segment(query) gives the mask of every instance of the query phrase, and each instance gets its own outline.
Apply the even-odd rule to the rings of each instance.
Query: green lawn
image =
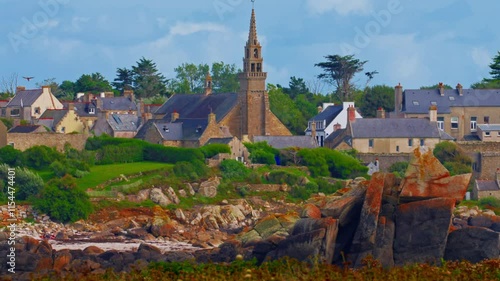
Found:
[[[91,167],[89,174],[81,178],[77,179],[77,186],[84,189],[92,188],[109,180],[116,178],[118,178],[121,174],[126,175],[131,175],[143,172],[165,168],[173,166],[170,164],[154,162],[138,162],[136,163],[113,164],[109,165],[98,165]]]

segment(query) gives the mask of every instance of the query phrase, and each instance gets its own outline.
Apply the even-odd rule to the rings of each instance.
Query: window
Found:
[[[421,138],[423,139],[420,139],[420,146],[425,146],[425,139]]]
[[[458,129],[458,117],[451,117],[451,128],[454,129]]]
[[[12,147],[14,147],[14,142],[9,142],[8,145]]]
[[[6,116],[6,109],[4,108],[2,108],[0,112],[1,117],[2,116]]]
[[[413,146],[413,139],[408,139],[408,146],[411,147]]]
[[[489,116],[485,116],[484,119],[484,124],[489,124]]]
[[[19,116],[20,114],[20,109],[11,109],[11,114],[9,115],[14,116]]]
[[[89,107],[89,114],[95,114],[95,108],[91,107],[90,109]]]
[[[258,49],[256,49],[258,48],[254,49],[254,58],[258,58],[259,56]]]
[[[34,111],[35,114],[40,114],[41,110],[40,107],[36,107]]]
[[[456,100],[455,99],[455,97],[451,96],[449,96],[449,100],[452,101]]]
[[[437,119],[437,123],[438,127],[440,130],[444,130],[444,117],[438,117]]]
[[[369,139],[369,148],[373,148],[374,146],[374,140],[373,139]]]
[[[64,133],[65,133],[65,127],[61,127],[61,132]]]
[[[262,68],[261,63],[257,63],[257,72],[261,72],[262,70]]]
[[[415,101],[414,99],[413,104],[413,105],[418,106],[419,105],[419,101]]]
[[[401,151],[399,150],[399,146],[396,146],[396,152],[397,152]]]
[[[250,51],[248,48],[246,51],[246,58],[249,58],[250,56]]]
[[[490,137],[491,136],[491,132],[484,132],[485,137]]]
[[[470,122],[470,126],[471,132],[473,132],[477,131],[477,117],[471,117]]]
[[[432,105],[436,106],[437,104],[437,102],[435,101],[431,101],[431,105]]]
[[[251,66],[251,72],[255,72],[255,63],[252,63]]]
[[[476,162],[473,162],[472,165],[472,170],[478,172],[480,172],[478,170],[478,166]]]
[[[500,131],[496,133],[498,134],[497,135],[500,137]]]

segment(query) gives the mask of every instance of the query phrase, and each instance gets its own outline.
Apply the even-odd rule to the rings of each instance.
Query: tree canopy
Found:
[[[76,93],[81,92],[85,92],[83,93],[89,92],[97,94],[103,92],[110,92],[113,90],[111,85],[108,80],[107,80],[98,72],[95,73],[82,75],[75,83],[73,88]]]
[[[377,112],[378,108],[383,108],[387,112],[394,111],[394,88],[384,85],[377,85],[375,86],[366,88],[363,94],[357,103],[357,105],[362,113],[363,117],[375,117]]]
[[[211,67],[207,64],[202,64],[196,65],[192,63],[184,63],[175,68],[176,78],[172,81],[171,86],[176,93],[183,93],[187,94],[196,93],[203,93],[204,89],[206,75],[210,72],[212,79],[212,88],[214,93],[238,92],[239,88],[238,73],[241,71],[233,64],[226,64],[223,62],[214,62]]]

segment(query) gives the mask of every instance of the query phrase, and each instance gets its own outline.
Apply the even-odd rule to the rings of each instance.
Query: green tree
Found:
[[[317,77],[323,79],[334,86],[336,89],[335,93],[341,101],[347,101],[352,100],[353,87],[352,80],[356,74],[363,71],[366,61],[361,61],[352,55],[341,56],[339,55],[327,55],[325,57],[327,61],[315,64],[316,67],[320,67],[324,72]]]
[[[491,70],[490,72],[491,78],[490,80],[500,80],[500,51],[498,51],[496,56],[493,59],[493,61],[489,66]]]
[[[78,220],[87,218],[92,211],[92,206],[89,197],[85,191],[79,190],[76,186],[76,180],[68,175],[61,178],[56,178],[48,182],[42,190],[38,197],[34,202],[34,207],[38,210],[49,215],[53,219],[64,223],[69,222],[73,222]]]
[[[303,94],[310,94],[310,92],[303,78],[298,78],[294,76],[293,75],[290,79],[289,86],[288,88],[283,88],[284,93],[290,96],[290,98],[295,99],[298,95]]]
[[[73,100],[75,96],[76,91],[75,90],[75,83],[71,81],[67,80],[64,80],[59,86],[60,91],[62,92],[61,95],[62,99],[69,100]]]
[[[59,87],[58,83],[55,80],[55,78],[49,78],[35,84],[37,88],[42,88],[42,86],[50,86],[51,92],[52,94],[58,98],[60,97],[62,92]]]
[[[63,157],[62,153],[58,152],[55,148],[51,148],[46,146],[34,146],[22,152],[23,163],[27,166],[36,169],[41,169],[49,167],[52,162],[57,160],[61,160]]]
[[[493,80],[483,79],[483,81],[475,83],[471,85],[471,88],[476,89],[500,89],[500,80]]]
[[[156,64],[151,60],[142,57],[137,63],[137,65],[132,67],[133,75],[134,73],[133,86],[134,90],[137,97],[149,97],[158,95],[163,96],[168,96],[167,85],[168,80],[158,71]]]
[[[74,88],[75,92],[90,92],[95,94],[103,92],[112,92],[112,87],[108,81],[101,74],[97,72],[98,73],[93,73],[89,75],[87,74],[82,75],[75,83]]]
[[[284,93],[282,88],[278,88],[272,84],[268,84],[268,91],[270,107],[271,110],[290,131],[294,134],[303,134],[307,124],[307,121],[292,99]]]
[[[16,188],[16,192],[15,197],[19,200],[26,200],[33,196],[38,194],[42,189],[44,185],[43,181],[39,175],[25,168],[17,167],[15,169],[16,173],[15,178]],[[5,188],[7,186],[8,172],[9,165],[5,164],[0,164],[0,181],[2,181],[1,185]],[[2,195],[6,194],[8,190],[4,190]]]
[[[364,117],[375,117],[377,112],[378,108],[382,107],[386,112],[394,111],[394,88],[384,85],[377,85],[372,87],[367,87],[358,103],[360,109]]]
[[[134,73],[131,69],[125,68],[117,68],[116,75],[117,76],[112,83],[112,84],[115,88],[117,91],[122,92],[125,90],[131,90],[133,89],[132,84],[133,86],[134,77]]]
[[[429,90],[438,89],[440,85],[439,83],[434,85],[428,86],[424,86],[420,87],[420,89],[425,90]],[[443,84],[445,90],[446,89],[453,89],[450,85],[446,84]]]
[[[209,71],[209,65],[205,64],[196,65],[191,63],[184,63],[173,70],[176,72],[175,92],[180,93],[184,93],[188,94],[195,93],[202,93],[204,88],[205,79],[206,75]]]
[[[6,146],[1,148],[0,149],[0,163],[5,163],[12,166],[18,166],[21,161],[21,157],[22,153],[21,151],[16,149],[9,145]]]
[[[471,166],[472,162],[471,158],[454,142],[441,142],[435,146],[433,152],[436,158],[449,170],[451,175],[463,174],[472,172]]]
[[[211,72],[213,87],[213,91],[216,93],[220,93],[239,92],[239,86],[238,73],[242,71],[237,68],[235,64],[226,64],[222,62],[214,62],[211,68]]]

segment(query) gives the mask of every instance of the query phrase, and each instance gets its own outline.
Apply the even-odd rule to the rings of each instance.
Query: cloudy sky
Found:
[[[380,72],[371,83],[393,85],[400,83],[406,88],[415,88],[440,82],[455,85],[459,82],[467,87],[487,76],[492,58],[500,49],[500,38],[498,28],[498,13],[500,6],[499,0],[417,0],[256,0],[255,5],[259,38],[264,47],[263,51],[269,83],[287,85],[291,75],[311,80],[321,72],[314,64],[323,61],[323,55],[354,53],[358,58],[368,61],[364,70]],[[159,69],[168,79],[173,77],[175,67],[185,62],[200,64],[221,61],[241,65],[252,5],[250,0],[188,0],[180,1],[150,0],[146,1],[118,0],[83,1],[69,0],[0,0],[0,78],[16,73],[22,76],[34,76],[35,80],[28,83],[23,80],[20,84],[34,87],[36,82],[49,78],[74,81],[83,74],[99,72],[112,82],[118,67],[129,67],[143,56],[156,62]],[[365,83],[365,77],[361,75],[356,79],[359,86]]]

